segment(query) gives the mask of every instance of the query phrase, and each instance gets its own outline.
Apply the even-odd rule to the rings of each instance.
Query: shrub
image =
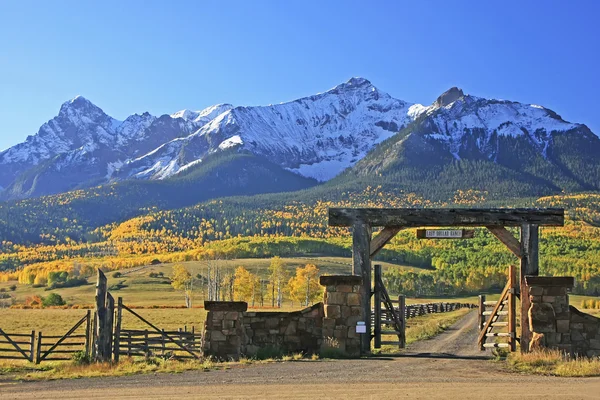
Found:
[[[18,286],[14,284],[12,285],[8,288],[12,291],[16,291],[17,287]]]
[[[160,263],[162,262],[158,259],[154,259],[149,263],[152,265],[162,264]]]
[[[80,286],[88,284],[88,282],[86,278],[72,278],[65,281],[60,282],[62,281],[55,282],[49,285],[48,290],[50,290],[58,288],[64,288]],[[49,282],[50,284],[50,280],[49,278]]]
[[[150,278],[158,278],[159,274],[158,276],[158,273],[154,272],[150,272],[149,275]]]
[[[6,288],[0,288],[0,293],[5,293],[7,291]]]
[[[120,278],[122,275],[122,273],[117,271],[116,273],[115,271],[112,275],[113,278]]]
[[[84,351],[82,350],[74,353],[72,356],[73,363],[76,365],[86,365],[91,363],[92,361],[91,356]]]
[[[51,293],[46,297],[42,299],[42,304],[44,307],[57,306],[62,306],[66,304],[66,303],[60,295],[56,293]]]
[[[30,296],[32,297],[27,297],[25,301],[25,306],[33,308],[41,308],[43,299],[39,296]]]

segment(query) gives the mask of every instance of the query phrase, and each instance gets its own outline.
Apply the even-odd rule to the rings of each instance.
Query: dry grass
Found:
[[[47,335],[57,335],[66,333],[76,322],[86,314],[87,310],[67,309],[0,309],[0,328],[9,333],[27,333],[33,330],[40,331]],[[135,311],[161,329],[173,330],[187,326],[190,331],[194,326],[196,331],[201,330],[206,316],[205,309],[139,309]],[[123,315],[123,329],[151,329],[141,321],[125,311]]]
[[[79,364],[72,362],[51,362],[40,365],[35,365],[23,362],[6,362],[0,363],[0,376],[6,375],[19,380],[39,380],[68,379],[90,377],[117,376],[159,372],[176,373],[193,370],[207,370],[221,368],[228,368],[230,363],[215,363],[208,359],[201,361],[181,361],[154,359],[149,360],[129,358],[116,364],[107,363]]]
[[[159,264],[119,271],[124,275],[117,278],[112,277],[113,271],[107,274],[109,286],[119,283],[125,285],[120,289],[111,291],[114,297],[123,297],[127,305],[150,307],[154,305],[169,306],[184,306],[184,298],[181,292],[174,290],[169,283],[168,278],[171,274],[173,264]],[[69,305],[90,305],[94,304],[95,286],[92,278],[88,285],[70,288],[64,288],[47,291],[43,288],[35,288],[30,285],[18,284],[14,281],[8,282],[0,282],[0,289],[4,289],[16,297],[16,302],[22,305],[27,297],[36,296],[46,296],[53,291],[60,294]],[[317,265],[322,274],[347,274],[351,273],[352,258],[334,257],[318,257],[304,258],[299,257],[295,258],[281,258],[290,273],[294,272],[297,267],[311,263]],[[240,259],[215,261],[218,267],[232,271],[238,266],[243,266],[252,272],[264,277],[268,274],[268,267],[271,261],[270,257],[259,259]],[[181,262],[193,276],[206,273],[206,263],[202,261]],[[193,297],[194,305],[202,305],[204,300],[201,291],[196,291]],[[164,273],[165,278],[150,278],[149,273]],[[398,267],[397,265],[381,261],[384,270],[392,265]],[[17,284],[17,290],[13,292],[8,289],[12,284]]]
[[[573,358],[556,350],[545,350],[525,354],[515,353],[510,354],[507,360],[507,364],[511,370],[518,372],[567,377],[579,377],[600,376],[600,358],[591,358],[579,357]]]

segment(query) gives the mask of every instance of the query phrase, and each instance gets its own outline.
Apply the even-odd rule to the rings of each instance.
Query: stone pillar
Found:
[[[556,349],[572,353],[571,340],[571,314],[568,294],[574,285],[574,277],[549,277],[527,276],[525,280],[529,291],[529,299],[531,303],[528,313],[530,329],[532,333],[532,339],[529,346],[529,350],[538,349],[544,347]]]
[[[245,336],[243,316],[247,308],[247,302],[229,302],[205,301],[204,308],[208,311],[205,324],[205,329],[203,338],[204,342],[204,352],[205,356],[211,356],[221,360],[239,360],[240,356],[244,353]]]
[[[363,302],[363,284],[362,277],[345,275],[343,276],[320,276],[320,284],[325,286],[324,303],[324,315],[322,331],[323,333],[322,350],[326,348],[337,349],[341,354],[349,356],[361,356],[361,336],[371,334],[356,334],[357,321],[365,321]]]

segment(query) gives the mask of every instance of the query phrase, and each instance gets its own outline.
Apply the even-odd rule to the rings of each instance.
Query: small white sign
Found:
[[[356,333],[358,333],[362,334],[366,333],[366,326],[364,321],[358,321],[357,324],[356,329]]]

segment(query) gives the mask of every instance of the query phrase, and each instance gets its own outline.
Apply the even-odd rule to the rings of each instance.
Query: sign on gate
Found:
[[[444,229],[440,230],[428,229],[417,229],[417,238],[422,239],[457,239],[474,238],[474,230],[468,230],[462,229],[454,230]]]

